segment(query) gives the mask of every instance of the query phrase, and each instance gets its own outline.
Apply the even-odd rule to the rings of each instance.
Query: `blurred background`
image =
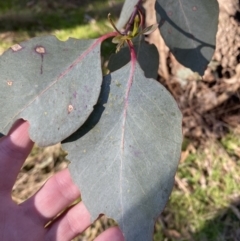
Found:
[[[174,188],[168,204],[155,225],[154,241],[177,241],[181,240],[206,241],[240,241],[240,62],[240,0],[218,0],[220,5],[219,28],[217,35],[216,51],[202,79],[197,75],[179,64],[169,51],[161,37],[157,32],[149,37],[148,41],[153,43],[157,46],[160,54],[159,81],[166,86],[178,103],[183,115],[183,127],[184,139],[181,158],[178,171],[176,175]],[[82,38],[94,38],[113,30],[107,19],[108,12],[116,21],[121,9],[123,0],[31,0],[9,0],[0,2],[0,54],[14,44],[33,37],[54,34],[61,40],[65,40],[69,37]],[[19,203],[23,201],[34,193],[54,173],[67,167],[66,153],[62,151],[60,145],[43,148],[35,147],[25,163],[13,189],[13,199]],[[101,232],[115,223],[103,216],[74,241],[91,241]],[[115,46],[109,43],[104,44],[102,52],[104,56],[115,51]],[[151,11],[150,6],[146,5],[147,11]]]

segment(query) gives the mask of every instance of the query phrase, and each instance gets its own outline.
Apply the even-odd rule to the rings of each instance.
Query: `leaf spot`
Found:
[[[41,54],[45,54],[46,52],[44,47],[40,46],[37,46],[39,47],[35,47],[37,48],[35,49],[37,53]]]
[[[15,52],[16,52],[22,49],[22,46],[18,45],[20,44],[16,44],[12,46],[11,45],[11,49]]]
[[[172,16],[173,12],[172,14],[172,11],[170,11],[166,14],[168,14],[168,16]]]
[[[195,7],[194,5],[192,8],[193,11],[196,11],[197,9],[196,5]]]
[[[43,57],[46,52],[45,48],[42,46],[37,46],[35,49],[36,53],[40,54],[41,58],[40,75],[41,74],[43,74]]]
[[[9,80],[8,79],[7,84],[8,86],[12,86],[13,85],[13,81]]]
[[[68,113],[72,112],[74,108],[72,107],[74,106],[70,105],[68,107]]]

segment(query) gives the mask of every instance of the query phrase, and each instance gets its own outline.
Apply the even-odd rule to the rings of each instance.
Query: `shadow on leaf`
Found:
[[[204,26],[205,22],[207,24],[210,17],[209,13],[207,14],[205,10],[210,3],[207,2],[203,3],[201,10],[193,9],[192,3],[185,2],[181,4],[180,3],[175,5],[169,6],[165,3],[161,3],[157,0],[155,6],[160,31],[166,44],[171,50],[178,61],[195,72],[198,72],[203,75],[208,63],[209,63],[215,50],[215,46],[218,14],[218,8],[214,6],[212,10],[212,22]],[[196,18],[201,18],[202,21],[197,22]],[[178,14],[174,13],[178,10]],[[208,16],[204,16],[205,13]]]
[[[109,95],[111,83],[111,75],[106,75],[108,76],[105,76],[102,84],[101,89],[100,95],[97,103],[94,107],[94,110],[84,124],[74,133],[70,136],[64,140],[63,139],[62,143],[66,143],[75,141],[79,139],[89,132],[90,130],[94,128],[100,120],[103,113],[105,109],[104,104],[107,104]]]

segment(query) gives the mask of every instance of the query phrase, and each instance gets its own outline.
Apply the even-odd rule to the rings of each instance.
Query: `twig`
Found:
[[[133,11],[131,16],[129,20],[123,33],[123,35],[127,35],[130,30],[132,25],[133,25],[134,21],[135,18],[139,11],[140,11],[141,14],[140,8],[141,4],[142,4],[143,0],[139,0],[137,4],[135,6],[134,11]]]

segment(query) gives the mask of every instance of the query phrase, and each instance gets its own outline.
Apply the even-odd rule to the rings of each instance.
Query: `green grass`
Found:
[[[230,155],[234,155],[240,157],[240,140],[239,135],[237,135],[233,132],[230,133],[224,137],[221,141],[222,144],[226,150]]]
[[[49,5],[49,1],[41,0],[38,4],[28,7],[27,2],[29,1],[22,1],[13,0],[9,1],[0,2],[0,55],[5,50],[14,44],[33,37],[52,34],[57,36],[61,40],[66,40],[70,37],[81,39],[84,38],[95,38],[113,30],[107,18],[108,12],[113,12],[113,17],[116,17],[120,9],[119,3],[123,2],[123,0],[115,0],[115,7],[110,8],[107,1],[81,1],[82,7],[75,4],[64,2],[53,1]]]
[[[88,38],[96,38],[105,33],[112,31],[112,29],[107,21],[102,20],[98,22],[93,24],[89,24],[78,26],[72,28],[66,29],[56,30],[52,32],[55,35],[61,40],[65,41],[66,40],[70,37],[81,39]]]
[[[156,226],[155,241],[162,240],[166,241],[185,240],[203,241],[234,240],[231,235],[236,231],[239,226],[240,221],[232,211],[231,207],[231,203],[236,203],[232,205],[237,206],[236,201],[240,202],[240,177],[240,167],[239,158],[237,162],[229,155],[224,146],[217,144],[210,144],[208,149],[194,153],[190,153],[186,159],[180,164],[177,174],[177,180],[168,204]],[[235,145],[240,138],[236,136],[227,137],[222,140],[225,144],[226,139]]]

